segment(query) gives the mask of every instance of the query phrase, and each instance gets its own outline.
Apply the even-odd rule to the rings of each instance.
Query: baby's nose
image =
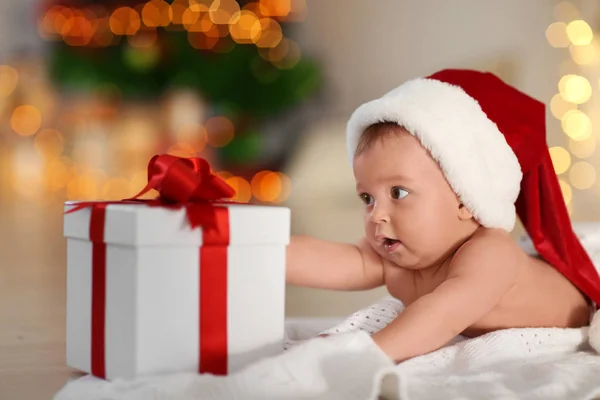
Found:
[[[373,209],[371,215],[371,222],[376,223],[380,223],[389,222],[390,218],[389,217],[389,212],[388,214],[384,207],[381,207],[376,205]]]

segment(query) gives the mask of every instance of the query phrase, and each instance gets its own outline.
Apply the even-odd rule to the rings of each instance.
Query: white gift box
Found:
[[[195,371],[219,374],[234,372],[261,358],[271,356],[283,351],[284,332],[285,268],[286,249],[290,236],[290,212],[289,208],[249,205],[218,205],[228,211],[229,244],[216,249],[222,261],[211,261],[213,256],[203,242],[203,228],[190,229],[184,209],[169,209],[138,204],[111,204],[106,207],[101,223],[96,212],[96,222],[92,223],[92,208],[84,208],[64,215],[64,235],[67,239],[67,364],[71,367],[108,379],[187,371]],[[103,225],[103,239],[94,243],[90,238],[91,224]],[[65,211],[69,210],[75,203],[66,203]],[[220,360],[214,361],[215,352]]]

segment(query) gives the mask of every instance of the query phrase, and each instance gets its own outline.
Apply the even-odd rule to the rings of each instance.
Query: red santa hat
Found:
[[[417,138],[439,164],[447,180],[462,202],[483,226],[511,231],[518,215],[540,256],[558,270],[596,304],[600,304],[600,276],[573,230],[557,177],[554,170],[546,142],[545,105],[508,85],[493,74],[467,70],[443,70],[425,78],[419,78],[408,81],[379,98],[361,105],[352,115],[347,125],[347,143],[349,155],[352,160],[359,140],[367,127],[377,122],[392,122],[400,125]],[[590,332],[597,332],[596,343],[600,346],[600,328],[594,327]]]

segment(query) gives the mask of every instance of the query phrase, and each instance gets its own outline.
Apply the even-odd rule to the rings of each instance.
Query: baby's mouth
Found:
[[[385,251],[388,252],[392,252],[397,249],[401,242],[398,240],[389,238],[385,238],[383,241],[383,246]]]

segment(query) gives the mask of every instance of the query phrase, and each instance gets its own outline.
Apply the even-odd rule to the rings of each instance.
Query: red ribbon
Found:
[[[212,172],[207,161],[200,158],[185,159],[169,155],[156,155],[150,161],[148,167],[148,184],[134,197],[120,201],[98,202],[81,202],[66,213],[70,213],[85,208],[91,208],[90,237],[92,244],[92,294],[91,371],[94,375],[105,379],[105,325],[106,283],[106,246],[104,237],[106,206],[112,204],[141,203],[150,206],[177,208],[185,207],[188,221],[191,227],[202,227],[203,237],[203,244],[200,248],[199,347],[199,373],[227,374],[228,355],[227,332],[227,248],[229,244],[229,220],[228,209],[216,205],[231,203],[223,200],[235,196],[235,191],[226,182]],[[159,193],[159,197],[153,200],[139,200],[138,198],[152,189]]]

